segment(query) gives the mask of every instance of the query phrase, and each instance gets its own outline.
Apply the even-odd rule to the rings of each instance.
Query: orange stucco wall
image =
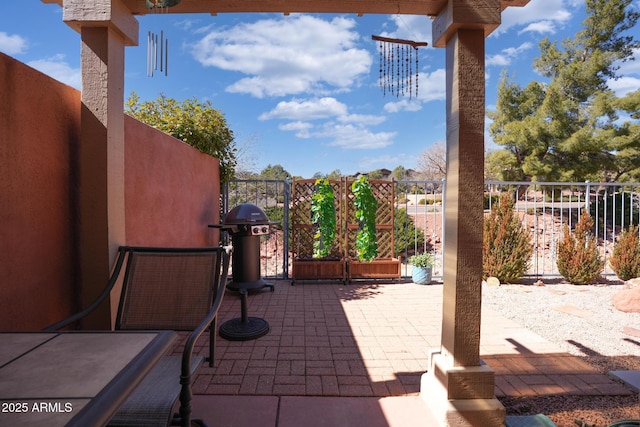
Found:
[[[67,314],[75,306],[74,251],[75,192],[72,180],[79,135],[79,119],[80,99],[78,91],[66,86],[7,56],[0,54],[0,329],[4,330],[41,328],[51,319],[57,319]]]
[[[192,147],[125,115],[125,216],[126,236],[128,245],[165,246],[201,246],[216,245],[213,229],[208,228],[208,224],[219,223],[219,163],[217,159],[202,153]]]
[[[77,173],[77,154],[80,131],[80,92],[58,82],[10,57],[0,53],[0,330],[37,330],[76,311],[80,287],[76,281],[77,209],[80,194],[76,191]],[[215,235],[206,225],[218,221],[219,192],[218,161],[148,126],[126,116],[125,121],[125,203],[126,245],[200,246],[216,244]]]

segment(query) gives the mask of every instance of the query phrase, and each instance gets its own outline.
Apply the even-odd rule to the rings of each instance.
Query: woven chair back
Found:
[[[130,329],[139,330],[150,329],[193,330],[206,316],[211,307],[213,296],[219,285],[223,248],[212,248],[208,251],[204,250],[195,252],[174,252],[135,250],[129,252],[116,325],[116,329]]]

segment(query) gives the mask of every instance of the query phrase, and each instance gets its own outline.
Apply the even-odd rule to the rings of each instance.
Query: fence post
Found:
[[[585,209],[588,214],[590,211],[590,193],[591,183],[587,180],[586,182],[585,180],[586,188],[585,193],[586,191],[585,198]]]
[[[283,273],[284,279],[289,279],[288,273],[289,269],[289,221],[291,197],[291,192],[292,180],[288,179],[283,181],[284,183],[283,194],[284,192],[283,209]]]

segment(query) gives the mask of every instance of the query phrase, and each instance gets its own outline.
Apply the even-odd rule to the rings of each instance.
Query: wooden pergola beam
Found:
[[[207,13],[213,15],[225,13],[241,13],[245,12],[268,13],[266,12],[287,14],[294,13],[342,13],[362,15],[367,14],[400,14],[436,16],[445,8],[448,2],[447,0],[384,0],[378,1],[362,0],[226,0],[182,0],[179,4],[170,8],[170,13]],[[147,8],[146,0],[121,0],[123,4],[127,6],[133,15],[145,15],[154,12]],[[501,0],[503,10],[510,6],[525,6],[529,0]],[[55,3],[62,6],[63,2],[71,0],[40,0],[44,3]]]

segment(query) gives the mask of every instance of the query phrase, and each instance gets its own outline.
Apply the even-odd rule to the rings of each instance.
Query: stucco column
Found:
[[[487,366],[482,364],[479,355],[480,342],[482,263],[484,157],[485,71],[484,63],[486,34],[499,25],[501,6],[500,1],[450,0],[449,6],[434,22],[434,38],[436,46],[446,46],[446,72],[447,164],[445,205],[443,315],[441,348],[432,354],[428,372],[422,377],[421,394],[442,426],[482,426],[493,427],[503,425],[505,417],[504,408],[494,396],[494,372]]]
[[[118,245],[125,243],[124,168],[124,46],[138,44],[138,23],[127,8],[117,0],[63,0],[63,20],[79,32],[82,40],[81,53],[82,80],[81,111],[81,132],[78,179],[79,211],[78,238],[79,252],[79,284],[82,291],[82,303],[85,308],[106,285]],[[87,320],[83,327],[94,329],[107,329],[111,327],[111,307],[104,306]]]

